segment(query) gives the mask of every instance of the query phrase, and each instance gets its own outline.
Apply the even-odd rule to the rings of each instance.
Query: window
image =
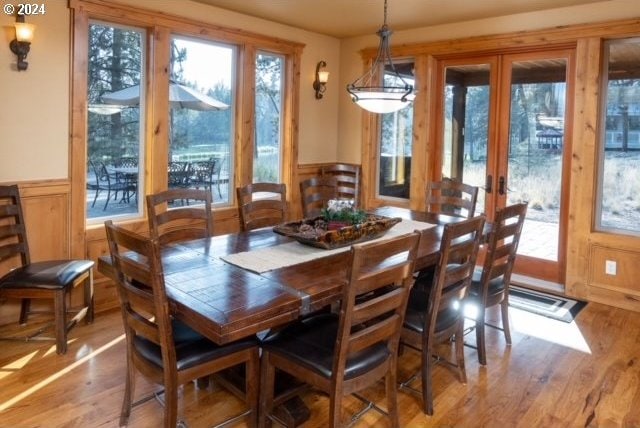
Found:
[[[253,182],[267,182],[276,183],[281,181],[282,114],[283,108],[283,80],[284,60],[283,56],[266,53],[257,53],[255,76],[256,80],[255,103],[255,115],[256,119],[255,130],[255,144],[253,158]]]
[[[235,47],[210,42],[180,37],[173,37],[171,45],[171,74],[169,94],[169,129],[168,188],[200,188],[211,191],[214,203],[229,203],[231,194],[230,189],[233,175],[232,164],[234,119],[233,114],[234,93],[233,74],[235,59]]]
[[[145,30],[98,23],[90,23],[88,34],[88,64],[87,163],[86,192],[87,219],[95,219],[118,216],[128,217],[140,214],[141,200],[140,189],[142,181],[144,126],[143,92],[139,83],[144,81]]]
[[[379,164],[378,168],[379,174],[378,192],[379,196],[409,199],[410,195],[411,160],[413,128],[413,103],[398,111],[382,115],[380,142],[379,151]],[[408,84],[415,85],[413,74],[413,61],[399,64],[394,64],[397,70]],[[385,85],[396,86],[402,84],[393,74],[385,72]]]
[[[601,138],[601,165],[599,179],[599,205],[597,223],[599,229],[617,231],[624,233],[640,233],[640,49],[640,38],[609,41],[605,44],[604,97],[606,104],[602,106],[603,124]]]

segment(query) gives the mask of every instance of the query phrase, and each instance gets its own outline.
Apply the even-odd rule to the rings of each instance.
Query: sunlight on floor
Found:
[[[513,308],[509,308],[509,315],[511,319],[512,333],[528,335],[582,352],[591,354],[591,350],[580,330],[578,326],[575,322],[567,323]]]
[[[13,362],[10,363],[4,366],[0,369],[0,380],[14,373],[20,369],[28,364],[40,351],[35,351],[22,357]]]
[[[124,334],[123,334],[95,351],[86,355],[65,368],[32,386],[26,390],[3,403],[0,403],[0,413],[19,402],[30,395],[38,391],[71,371],[75,368],[81,365],[105,351],[124,339]],[[25,357],[17,361],[23,361]],[[15,361],[12,365],[17,363]]]

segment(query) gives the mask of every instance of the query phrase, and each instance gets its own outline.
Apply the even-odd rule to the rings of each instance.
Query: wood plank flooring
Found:
[[[571,325],[512,309],[513,346],[506,345],[501,331],[487,329],[488,365],[484,368],[477,363],[476,350],[466,347],[467,384],[463,386],[446,366],[437,366],[435,373],[435,416],[429,417],[423,414],[417,397],[399,391],[401,426],[414,427],[640,427],[640,314],[590,302]],[[56,356],[54,342],[26,342],[0,341],[0,427],[117,427],[124,385],[125,353],[120,312],[114,311],[97,315],[94,325],[80,325],[71,332],[68,355]],[[202,391],[189,384],[183,388],[179,412],[192,428],[207,427],[241,411],[244,404],[214,384]],[[160,427],[163,409],[155,399],[134,408],[129,427]],[[328,398],[309,391],[303,398],[311,410],[312,416],[305,427],[326,427]],[[419,354],[407,349],[400,359],[399,379],[407,379],[419,366]],[[389,426],[388,420],[371,410],[355,426]],[[382,383],[364,393],[385,409],[384,389]],[[137,398],[147,395],[154,387],[139,376],[136,391]],[[360,401],[349,399],[342,414],[345,419],[360,409]],[[15,326],[3,326],[0,331],[2,335],[15,331]],[[465,339],[473,345],[474,335],[469,334]]]

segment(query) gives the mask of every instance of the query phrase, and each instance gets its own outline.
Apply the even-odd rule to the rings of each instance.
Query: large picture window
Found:
[[[145,30],[98,23],[90,23],[88,43],[87,140],[86,202],[88,220],[106,217],[128,217],[140,214],[142,179],[144,132],[144,93],[141,89],[141,84],[144,80],[145,46]],[[125,93],[126,97],[115,98],[111,96]]]
[[[602,111],[601,159],[599,195],[599,207],[597,221],[598,229],[609,230],[636,234],[640,234],[640,39],[613,40],[605,43],[604,98],[605,102]]]

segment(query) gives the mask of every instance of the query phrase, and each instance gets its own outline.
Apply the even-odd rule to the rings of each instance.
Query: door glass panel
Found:
[[[253,182],[267,182],[276,183],[280,182],[282,137],[284,80],[284,56],[267,53],[259,53],[256,58],[256,69],[255,112],[256,116],[255,141],[253,163]]]
[[[381,115],[381,132],[379,152],[379,172],[378,195],[382,196],[409,199],[410,194],[411,161],[413,129],[413,102],[408,106],[398,111]],[[403,62],[394,64],[397,72],[401,74],[406,83],[415,86],[413,72],[414,62]],[[390,72],[385,71],[384,79],[387,86],[397,86],[403,84],[395,75]]]
[[[478,64],[447,67],[445,71],[444,121],[443,162],[442,173],[443,177],[449,177],[480,188],[476,208],[476,214],[484,213],[486,196],[485,189],[488,147],[490,100],[490,64]]]
[[[144,94],[139,83],[144,81],[145,30],[99,23],[90,23],[89,28],[88,55],[87,171],[86,186],[87,219],[91,222],[102,222],[106,218],[141,216],[142,185],[142,159],[144,135]]]
[[[233,68],[235,53],[235,47],[180,37],[172,37],[171,74],[169,93],[169,115],[170,137],[168,168],[168,188],[196,188],[208,190],[212,193],[214,203],[229,203],[232,173],[233,121]]]
[[[528,210],[522,236],[518,250],[518,254],[554,261],[558,261],[558,246],[560,210],[562,182],[562,154],[564,142],[565,103],[566,95],[566,59],[545,59],[512,63],[510,125],[508,160],[508,175],[504,185],[507,195],[507,205],[519,202],[528,202]]]

